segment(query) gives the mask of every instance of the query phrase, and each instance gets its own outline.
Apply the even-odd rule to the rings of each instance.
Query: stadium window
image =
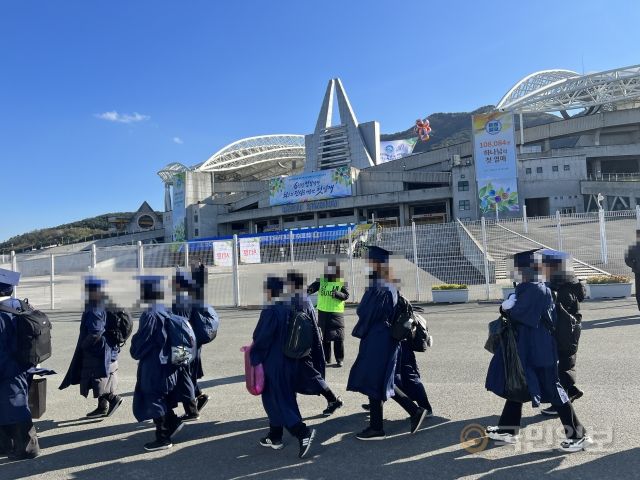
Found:
[[[526,168],[526,174],[530,174],[532,173],[532,169],[530,168]]]
[[[458,184],[458,191],[469,191],[469,182],[467,181],[459,181]]]
[[[570,165],[564,165],[564,171],[570,171]]]
[[[195,232],[195,236],[198,237],[199,235],[199,230],[200,229],[196,228],[194,234]]]
[[[537,167],[536,170],[537,173],[543,173],[543,167]]]
[[[553,172],[557,172],[559,171],[559,167],[557,165],[553,165],[555,166],[552,166],[552,170]]]
[[[470,210],[470,200],[460,200],[459,203],[459,210],[461,211],[466,210]]]
[[[197,223],[198,223],[198,216],[197,212],[194,216],[194,222]]]

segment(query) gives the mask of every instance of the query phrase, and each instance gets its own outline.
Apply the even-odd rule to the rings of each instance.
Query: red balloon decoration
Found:
[[[414,130],[417,134],[421,141],[428,141],[430,138],[431,127],[428,118],[420,119],[416,120]]]

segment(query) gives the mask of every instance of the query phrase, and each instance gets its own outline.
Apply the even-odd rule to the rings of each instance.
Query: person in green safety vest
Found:
[[[336,362],[335,367],[342,367],[344,359],[344,311],[345,301],[350,297],[345,281],[341,277],[339,265],[335,259],[331,259],[327,263],[323,277],[309,285],[307,290],[308,294],[318,293],[318,321],[322,336],[322,342],[326,363],[331,364],[331,345],[333,341]]]

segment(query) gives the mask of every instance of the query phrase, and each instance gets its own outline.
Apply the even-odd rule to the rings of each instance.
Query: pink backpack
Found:
[[[261,395],[264,390],[264,385],[265,381],[263,365],[251,366],[250,353],[253,344],[249,346],[243,346],[240,350],[244,352],[245,374],[245,379],[246,387],[250,394],[255,395]]]

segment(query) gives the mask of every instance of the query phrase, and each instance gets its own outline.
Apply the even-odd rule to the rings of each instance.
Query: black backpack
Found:
[[[214,340],[217,336],[219,325],[219,318],[217,312],[212,307],[204,308],[196,308],[194,307],[189,318],[189,321],[193,329],[198,345],[203,345],[209,343]]]
[[[133,331],[133,322],[128,312],[124,309],[115,307],[106,309],[106,323],[104,336],[108,344],[112,347],[123,347]]]
[[[310,353],[313,343],[313,336],[314,322],[306,312],[293,308],[290,313],[287,325],[287,333],[283,350],[284,355],[289,358],[298,359],[305,357]]]
[[[413,326],[410,341],[411,347],[414,352],[425,352],[431,345],[432,340],[424,317],[414,314],[413,319]]]
[[[19,363],[27,365],[35,366],[51,357],[52,350],[51,339],[51,330],[52,326],[46,314],[33,308],[26,299],[20,302],[20,310],[16,310],[5,306],[0,305],[0,311],[10,313],[16,317],[16,327],[17,345],[16,358]]]
[[[394,339],[400,341],[407,339],[411,336],[414,322],[413,315],[413,308],[409,301],[399,294],[398,295],[398,301],[394,313],[394,317],[391,326],[391,334]]]

